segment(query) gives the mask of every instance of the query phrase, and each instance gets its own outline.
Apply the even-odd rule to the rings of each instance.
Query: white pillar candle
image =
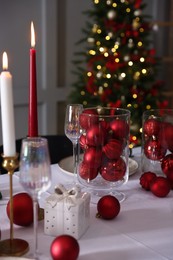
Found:
[[[7,72],[8,66],[8,58],[6,52],[4,52],[3,55],[3,71],[1,72],[0,79],[0,85],[1,105],[1,109],[2,127],[3,147],[3,155],[7,157],[13,156],[16,154],[15,139],[15,135],[14,116],[13,99],[12,80],[12,76],[8,70]]]

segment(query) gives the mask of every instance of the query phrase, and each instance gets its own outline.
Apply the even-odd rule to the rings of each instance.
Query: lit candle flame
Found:
[[[7,70],[8,68],[8,57],[6,52],[3,52],[2,63],[3,66],[3,70]]]
[[[32,21],[31,24],[31,47],[34,48],[35,46],[35,36],[34,25]]]

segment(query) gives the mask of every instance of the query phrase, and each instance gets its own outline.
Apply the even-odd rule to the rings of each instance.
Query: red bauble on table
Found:
[[[117,198],[111,195],[106,195],[99,199],[99,200],[97,204],[97,211],[98,209],[97,217],[101,217],[101,218],[109,220],[114,218],[119,214],[120,210],[120,204]]]
[[[161,163],[161,167],[164,174],[167,175],[172,172],[173,172],[173,154],[170,154],[166,155],[163,159]]]
[[[88,128],[87,132],[86,133],[86,144],[89,146],[102,146],[104,143],[104,139],[105,135],[103,130],[100,126],[99,123],[98,125],[94,125]]]
[[[150,189],[153,194],[158,197],[165,197],[169,194],[170,190],[171,189],[170,184],[167,178],[159,176],[160,177],[156,177],[152,182],[150,186]]]
[[[81,129],[82,128],[86,130],[91,126],[98,123],[98,112],[97,114],[96,110],[90,109],[85,109],[85,111],[82,111],[84,112],[80,114],[80,119],[79,117]]]
[[[24,192],[16,194],[13,197],[13,223],[20,226],[28,226],[32,224],[33,222],[33,202],[31,196]],[[7,214],[10,219],[10,201],[8,201],[6,209]]]
[[[148,172],[143,173],[140,178],[140,184],[142,187],[144,189],[149,191],[150,189],[151,182],[156,178],[156,174],[152,172],[148,171]]]
[[[129,130],[129,127],[126,121],[124,120],[118,119],[116,119],[110,122],[110,127],[113,132],[113,133],[115,137],[116,138],[121,139],[126,137]]]
[[[144,122],[143,128],[144,134],[145,134],[150,137],[154,135],[155,136],[157,136],[158,135],[161,128],[161,122],[156,119],[152,118],[149,119]]]
[[[54,260],[67,260],[65,259],[72,260],[76,260],[78,257],[80,249],[78,241],[73,237],[69,235],[63,235],[56,237],[53,241],[50,248],[50,252],[53,259]]]
[[[150,140],[146,141],[146,142],[144,146],[144,152],[147,158],[151,160],[158,161],[159,161],[165,156],[167,149],[162,143],[160,140]]]
[[[82,179],[86,179],[84,180],[90,181],[96,178],[98,174],[98,168],[89,167],[87,163],[83,162],[82,162],[79,167],[79,174]]]
[[[93,147],[90,147],[84,152],[83,161],[88,164],[88,166],[93,168],[97,168],[99,167],[101,163],[102,151],[99,149],[97,149]]]
[[[102,165],[100,169],[100,173],[105,180],[114,182],[117,181],[123,180],[124,174],[125,176],[126,169],[126,165],[123,159],[121,157],[117,160],[105,160],[104,164]]]
[[[103,151],[108,158],[111,159],[115,159],[115,160],[119,159],[120,155],[121,156],[123,149],[123,147],[122,142],[121,142],[118,140],[114,139],[110,139],[107,144],[106,143],[103,147]]]

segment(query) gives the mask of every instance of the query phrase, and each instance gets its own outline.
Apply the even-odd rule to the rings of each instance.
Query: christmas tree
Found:
[[[83,51],[75,54],[77,58],[74,62],[75,72],[78,80],[74,83],[71,98],[72,102],[82,103],[85,107],[96,106],[119,107],[131,110],[131,143],[132,147],[140,144],[141,136],[142,114],[145,110],[153,108],[164,108],[168,105],[166,100],[162,100],[160,90],[163,85],[162,81],[157,79],[159,64],[159,60],[155,54],[155,49],[153,48],[151,39],[152,29],[149,16],[143,14],[143,10],[147,7],[141,0],[93,0],[93,9],[86,12],[86,14],[89,18],[83,31],[84,37],[78,43],[85,45]]]

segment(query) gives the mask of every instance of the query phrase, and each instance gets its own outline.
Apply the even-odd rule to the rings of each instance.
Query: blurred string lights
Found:
[[[76,95],[77,101],[81,102],[84,106],[97,105],[120,107],[124,107],[131,110],[131,146],[140,144],[141,128],[141,116],[144,110],[163,105],[157,97],[159,84],[155,81],[155,68],[158,62],[155,56],[155,50],[150,47],[149,32],[152,28],[142,15],[142,10],[144,7],[141,0],[93,0],[94,6],[94,10],[92,14],[95,18],[93,23],[88,30],[86,40],[88,44],[86,54],[87,69],[84,72],[83,82],[75,85],[80,91],[80,96]]]

